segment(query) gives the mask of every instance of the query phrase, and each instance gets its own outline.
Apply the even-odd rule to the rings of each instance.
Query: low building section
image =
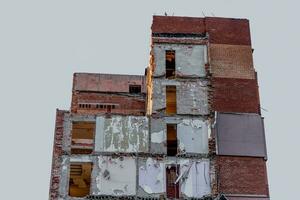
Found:
[[[72,113],[87,114],[101,114],[110,113],[130,115],[144,115],[146,110],[145,107],[145,80],[144,76],[134,75],[124,75],[102,74],[80,73],[75,73],[73,79],[73,83],[72,100],[71,109]]]

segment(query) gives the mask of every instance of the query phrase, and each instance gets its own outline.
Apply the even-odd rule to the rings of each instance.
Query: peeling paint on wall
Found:
[[[206,121],[198,119],[183,119],[182,122],[177,125],[177,135],[179,142],[179,151],[183,153],[204,153],[202,154],[208,153],[208,129],[209,123]]]
[[[154,44],[153,50],[154,50],[155,63],[155,67],[154,76],[161,76],[165,75],[165,70],[166,66],[165,65],[165,50],[175,50],[176,73],[178,76],[199,77],[205,77],[206,73],[205,71],[206,55],[206,45],[194,45],[172,44]]]
[[[110,118],[106,118],[103,116],[97,118],[96,137],[97,138],[96,145],[96,151],[113,152],[146,152],[148,149],[148,117],[130,116],[111,116]]]
[[[185,118],[177,117],[168,117],[164,118],[155,119],[157,118],[151,118],[151,152],[154,153],[166,154],[166,127],[168,123],[177,124],[177,132],[178,146],[180,154],[188,153],[207,154],[208,152],[208,131],[210,125],[208,121],[200,117],[183,117]]]
[[[99,172],[96,178],[97,190],[98,190],[97,194],[100,195],[126,196],[135,195],[136,193],[136,163],[135,158],[129,157],[123,157],[113,158],[109,156],[98,156],[98,162]]]
[[[210,185],[210,181],[209,170],[210,168],[208,159],[200,159],[195,160],[189,159],[172,159],[158,160],[151,158],[146,159],[148,160],[144,160],[144,163],[139,165],[139,186],[147,195],[154,194],[164,194],[166,191],[166,167],[173,165],[179,164],[180,168],[180,172],[176,181],[180,183],[181,194],[186,197],[193,197],[200,198],[206,195],[210,194],[211,190]]]
[[[177,114],[206,115],[209,114],[208,97],[207,81],[201,80],[185,81],[187,80],[177,80],[157,79],[153,79],[153,96],[152,94],[153,100],[153,112],[163,112],[166,108],[166,86],[176,86],[177,111]]]
[[[200,198],[206,195],[210,194],[211,190],[210,186],[210,182],[209,169],[210,169],[208,160],[201,160],[199,161],[193,161],[192,163],[181,165],[180,169],[182,176],[181,191],[185,196],[189,197],[193,197]]]

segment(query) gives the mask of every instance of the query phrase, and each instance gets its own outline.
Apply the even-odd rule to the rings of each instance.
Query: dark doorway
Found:
[[[175,78],[175,51],[173,50],[166,50],[165,56],[166,60],[166,78],[171,79]]]
[[[174,198],[178,199],[179,197],[179,182],[175,183],[179,173],[179,165],[170,165],[166,167],[166,184],[167,198]]]
[[[177,125],[175,124],[167,124],[167,155],[170,156],[176,156],[177,152]]]

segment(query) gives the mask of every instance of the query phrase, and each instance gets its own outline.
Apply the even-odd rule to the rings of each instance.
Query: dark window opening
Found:
[[[166,78],[173,79],[171,78],[175,78],[175,51],[173,50],[166,50],[165,54],[166,64]]]
[[[177,125],[175,124],[167,124],[167,155],[170,156],[176,156],[177,154]]]
[[[140,94],[141,92],[141,85],[129,85],[129,93],[136,94]]]
[[[179,197],[179,182],[175,183],[178,177],[179,171],[179,166],[177,165],[170,165],[166,167],[166,184],[167,198],[174,198],[178,199]]]
[[[72,130],[71,147],[71,153],[74,154],[91,154],[93,151],[94,142],[95,124],[94,122],[73,122],[72,126]]]
[[[92,167],[92,163],[72,163],[70,164],[69,189],[69,195],[72,197],[84,197],[90,194],[91,177]]]
[[[176,114],[177,110],[176,107],[177,107],[176,103],[177,105],[176,98],[176,86],[166,86],[166,114],[169,115]]]

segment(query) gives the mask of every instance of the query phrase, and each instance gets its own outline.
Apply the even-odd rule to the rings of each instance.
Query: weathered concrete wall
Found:
[[[207,51],[205,45],[198,45],[176,44],[154,44],[153,49],[154,53],[155,67],[154,71],[153,76],[164,76],[166,72],[166,65],[165,50],[175,50],[175,60],[176,74],[177,76],[196,77],[205,77],[206,73],[205,69],[205,65],[207,61]]]
[[[118,157],[114,158],[109,156],[98,156],[98,175],[94,178],[96,178],[96,190],[92,193],[99,195],[127,196],[134,195],[136,194],[136,162],[135,158],[131,157]]]
[[[208,95],[207,81],[201,80],[177,80],[157,79],[153,79],[153,93],[152,97],[153,109],[153,113],[159,112],[163,112],[166,108],[166,85],[172,86],[176,86],[177,115],[178,114],[204,115],[209,114]]]
[[[177,117],[167,117],[165,118],[151,118],[151,145],[150,152],[155,153],[162,154],[166,154],[167,150],[166,143],[167,143],[166,128],[167,124],[177,124],[178,150],[179,154],[191,153],[192,154],[208,154],[208,132],[210,127],[209,122],[200,117],[196,117],[192,118],[192,117],[187,118],[187,117],[183,118]]]
[[[149,137],[148,130],[148,118],[139,116],[119,116],[115,115],[108,118],[101,116],[97,117],[96,132],[95,151],[100,152],[147,152],[148,150]]]
[[[177,180],[180,184],[180,197],[193,197],[200,198],[205,195],[210,194],[211,189],[210,188],[209,163],[208,159],[197,160],[187,159],[182,158],[177,160],[171,158],[163,160],[158,160],[151,158],[145,159],[139,159],[139,183],[138,196],[157,196],[166,194],[166,168],[170,165],[179,164],[179,175]]]

